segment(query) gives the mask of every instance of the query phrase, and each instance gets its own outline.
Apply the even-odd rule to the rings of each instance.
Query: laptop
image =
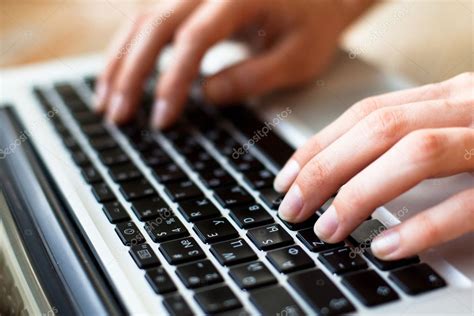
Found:
[[[313,234],[313,224],[329,205],[329,201],[304,223],[292,224],[279,219],[277,209],[283,197],[271,188],[275,175],[298,146],[356,101],[367,96],[411,86],[406,80],[382,72],[341,52],[334,66],[325,77],[295,92],[277,94],[236,107],[220,109],[205,104],[196,88],[192,91],[184,115],[171,129],[153,132],[148,125],[152,91],[145,87],[141,110],[133,121],[123,126],[114,126],[92,112],[92,97],[97,75],[103,67],[104,59],[97,55],[56,60],[46,63],[1,71],[0,130],[0,315],[337,315],[341,314],[374,315],[473,315],[473,272],[472,234],[417,256],[392,262],[378,260],[370,253],[370,242],[377,233],[402,221],[428,206],[473,184],[473,177],[469,174],[425,182],[385,206],[379,208],[341,244],[325,244]],[[224,44],[213,49],[204,60],[203,73],[214,72],[241,55],[240,47]],[[166,68],[166,54],[161,60],[159,69]]]

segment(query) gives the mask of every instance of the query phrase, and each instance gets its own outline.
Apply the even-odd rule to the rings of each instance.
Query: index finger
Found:
[[[170,67],[163,75],[158,83],[156,101],[152,118],[152,125],[157,128],[165,128],[174,122],[180,114],[187,98],[188,92],[192,82],[198,74],[200,67],[200,61],[210,46],[234,33],[237,28],[257,14],[256,2],[248,1],[227,1],[219,2],[211,1],[204,4],[196,10],[189,19],[185,22],[177,33],[174,48],[174,59]]]

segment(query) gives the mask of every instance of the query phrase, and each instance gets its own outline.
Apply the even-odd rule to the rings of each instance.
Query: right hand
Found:
[[[174,38],[173,61],[168,70],[161,76],[156,88],[155,102],[152,117],[152,125],[157,128],[167,128],[179,117],[187,98],[190,86],[199,73],[201,58],[212,45],[237,33],[244,34],[249,44],[254,44],[257,54],[206,79],[204,94],[211,103],[218,104],[230,103],[251,96],[261,95],[276,89],[293,86],[307,82],[327,67],[337,47],[338,37],[347,25],[365,9],[373,0],[353,1],[262,0],[215,1],[195,0],[169,0],[162,2],[136,17],[119,35],[111,47],[106,68],[99,77],[96,94],[96,107],[99,112],[106,112],[108,119],[116,123],[124,123],[132,117],[137,109],[145,81],[154,67],[159,51]]]

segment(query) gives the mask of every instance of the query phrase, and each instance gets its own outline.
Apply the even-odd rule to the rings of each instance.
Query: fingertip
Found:
[[[159,98],[155,101],[152,112],[151,125],[152,129],[163,129],[169,126],[170,124],[170,120],[169,116],[170,108],[169,102],[165,99],[161,98]]]
[[[94,110],[99,113],[104,112],[104,111],[106,107],[106,102],[107,96],[109,92],[109,89],[107,84],[102,82],[99,82],[95,91],[93,98],[93,102]]]
[[[400,235],[398,231],[392,229],[392,230],[385,231],[380,234],[372,241],[371,245],[371,249],[374,255],[380,259],[385,260],[392,260],[399,259],[400,255],[399,256],[400,248],[400,239],[401,241]]]
[[[127,114],[128,114],[126,101],[123,95],[121,94],[115,94],[111,96],[110,105],[107,112],[107,120],[112,123],[119,124],[123,123],[127,118]]]

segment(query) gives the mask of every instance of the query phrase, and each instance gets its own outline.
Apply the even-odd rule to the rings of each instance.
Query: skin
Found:
[[[279,209],[280,217],[296,223],[306,219],[340,188],[330,208],[315,223],[315,233],[322,239],[330,243],[340,242],[379,206],[388,202],[426,179],[444,177],[474,170],[474,87],[474,73],[465,73],[443,82],[368,98],[354,105],[335,121],[313,137],[297,151],[277,176],[274,185],[278,191],[287,193]],[[473,187],[450,198],[420,213],[397,226],[386,231],[372,241],[372,250],[380,259],[392,260],[410,256],[474,230],[474,179]]]
[[[217,42],[230,37],[244,40],[255,53],[248,59],[206,78],[203,93],[210,102],[217,105],[229,104],[245,98],[261,95],[271,91],[300,85],[320,74],[329,66],[340,35],[346,27],[368,8],[373,1],[244,0],[234,1],[165,0],[140,14],[120,31],[110,47],[107,66],[99,77],[95,101],[97,111],[105,114],[110,121],[121,124],[132,118],[139,105],[142,88],[162,48],[171,42],[174,48],[173,62],[157,83],[155,101],[151,123],[154,128],[167,128],[180,116],[191,84],[197,77],[201,60],[206,51]],[[466,73],[444,82],[368,98],[355,104],[333,123],[315,135],[295,153],[275,179],[275,190],[287,193],[279,211],[281,217],[291,222],[301,222],[307,218],[340,188],[332,205],[316,223],[315,234],[329,243],[341,241],[375,209],[426,179],[447,176],[474,170],[474,104],[474,74]],[[392,260],[415,254],[474,230],[474,188],[460,193],[384,232],[372,241],[372,250],[380,259]]]
[[[95,103],[97,111],[105,113],[108,119],[116,123],[124,123],[131,119],[139,106],[142,88],[154,65],[157,57],[163,47],[171,41],[173,45],[173,61],[157,84],[155,102],[151,124],[156,128],[166,128],[176,121],[183,109],[190,86],[198,76],[200,63],[206,51],[213,45],[226,38],[235,37],[245,41],[252,49],[254,53],[250,58],[205,79],[204,94],[212,104],[227,104],[250,97],[261,95],[274,90],[303,84],[322,72],[329,65],[337,47],[337,41],[342,31],[370,5],[373,1],[290,0],[241,0],[235,1],[169,0],[160,2],[155,6],[140,14],[121,31],[110,47],[107,66],[99,77]]]

